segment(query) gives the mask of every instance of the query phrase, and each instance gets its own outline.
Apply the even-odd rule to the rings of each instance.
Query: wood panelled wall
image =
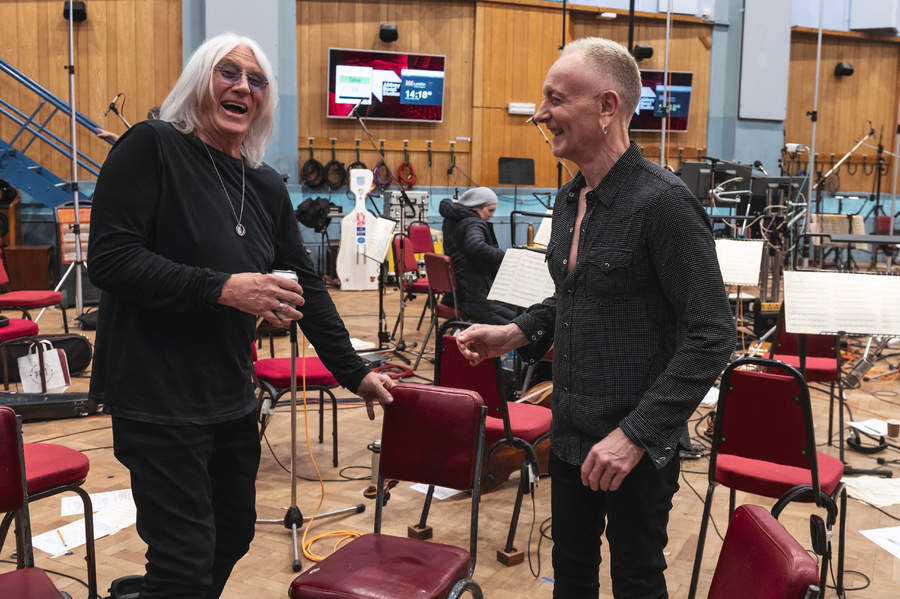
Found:
[[[87,3],[87,20],[74,24],[76,109],[102,127],[117,133],[124,132],[125,126],[111,113],[105,118],[103,113],[113,96],[121,91],[125,94],[124,117],[132,123],[143,120],[148,109],[161,103],[182,69],[181,0],[93,0]],[[69,98],[68,72],[63,68],[68,62],[68,21],[62,17],[63,2],[56,0],[3,0],[0,4],[0,56],[68,104]],[[40,102],[37,96],[4,74],[0,74],[0,97],[30,116]],[[64,179],[70,179],[70,161],[44,143],[34,141],[27,154]],[[101,164],[109,149],[107,144],[78,126],[78,148]],[[58,112],[50,122],[50,129],[64,140],[69,141],[69,119]],[[0,116],[0,137],[8,141],[19,127],[6,118]],[[35,118],[42,123],[52,109],[45,105]],[[87,171],[79,171],[79,179],[93,179]],[[16,142],[20,149],[28,141],[27,137]]]
[[[508,102],[540,102],[544,75],[558,56],[562,37],[562,10],[558,4],[528,0],[509,1],[491,0],[478,2],[476,12],[476,39],[473,156],[481,165],[474,168],[486,185],[497,185],[497,159],[502,156],[535,158],[535,184],[544,187],[555,187],[557,180],[556,162],[539,132],[522,117],[506,113]],[[687,133],[670,133],[666,146],[669,159],[676,167],[680,147],[686,159],[697,154],[698,148],[705,154],[707,127],[711,26],[697,19],[680,17],[672,20],[669,69],[694,72],[692,102]],[[606,37],[626,45],[628,36],[628,16],[619,10],[615,20],[599,20],[600,8],[574,5],[569,11],[566,25],[567,41],[588,36]],[[656,14],[639,13],[635,26],[635,41],[655,48],[653,58],[640,62],[641,69],[663,70],[665,42],[665,18]],[[648,157],[659,157],[660,137],[658,133],[636,132],[631,135],[643,148]]]
[[[379,144],[383,140],[388,164],[392,171],[404,160],[403,141],[407,140],[409,158],[422,185],[467,185],[466,178],[457,170],[448,176],[450,141],[455,139],[454,150],[457,166],[471,176],[472,93],[474,21],[474,2],[459,0],[298,0],[297,6],[298,96],[298,155],[301,163],[308,159],[308,138],[312,136],[315,158],[323,163],[331,159],[331,138],[335,138],[336,158],[346,164],[355,161],[356,140],[360,140],[360,159],[371,168],[379,158],[355,120],[326,119],[328,47],[336,47],[446,55],[443,123],[411,123],[369,120],[367,126]],[[392,23],[398,26],[399,40],[390,44],[379,41],[379,23]],[[427,164],[427,144],[432,140],[432,166]]]
[[[497,186],[497,159],[502,156],[535,158],[535,185],[555,188],[557,180],[556,162],[542,137],[522,116],[507,114],[508,102],[540,102],[544,76],[559,54],[562,32],[562,12],[560,3],[537,0],[304,0],[297,2],[299,87],[299,162],[307,158],[308,137],[313,137],[315,156],[321,163],[331,159],[331,138],[335,138],[336,158],[348,164],[355,159],[355,140],[360,139],[361,159],[371,167],[377,156],[355,122],[326,118],[327,48],[340,47],[442,54],[447,56],[444,123],[437,124],[411,124],[369,120],[368,125],[376,139],[384,141],[389,165],[393,168],[403,160],[403,139],[408,140],[410,158],[423,185],[467,185],[463,174],[447,175],[449,140],[471,137],[471,143],[456,142],[457,164],[480,185]],[[705,148],[709,74],[710,25],[695,19],[680,17],[673,20],[670,69],[694,72],[694,93],[688,132],[671,134],[667,155],[677,159],[679,146],[685,148],[685,155],[696,155],[697,148]],[[616,21],[598,21],[599,8],[578,6],[568,11],[567,39],[596,34],[627,43],[627,17],[621,10]],[[666,21],[657,14],[640,13],[634,39],[654,46],[656,57],[641,64],[641,68],[662,69]],[[378,40],[378,23],[397,23],[400,40],[389,45]],[[659,134],[637,133],[634,138],[643,145],[648,156],[659,155]],[[433,166],[428,168],[425,149],[427,140],[432,140]]]
[[[838,172],[838,179],[826,188],[850,191],[873,190],[874,173],[870,167],[875,161],[879,134],[883,131],[883,145],[888,152],[893,152],[897,120],[897,107],[900,96],[900,39],[893,37],[885,38],[845,32],[826,32],[822,41],[816,136],[816,151],[820,168],[826,171],[858,142],[869,130],[869,120],[877,135],[868,141],[851,157],[849,171],[846,162]],[[787,116],[785,122],[785,141],[811,145],[812,122],[805,112],[812,110],[814,101],[817,31],[795,28],[791,40],[790,75]],[[840,77],[834,76],[834,66],[841,61],[850,62],[855,70],[852,76]],[[886,168],[882,181],[882,190],[890,193],[892,157],[885,154]],[[803,167],[805,171],[807,156],[802,155]],[[863,160],[867,163],[865,169],[860,167]]]

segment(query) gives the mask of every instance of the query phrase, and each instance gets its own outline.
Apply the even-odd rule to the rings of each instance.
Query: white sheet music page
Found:
[[[537,231],[534,237],[534,243],[538,245],[547,246],[551,237],[552,221],[552,210],[547,210],[545,214],[549,215],[545,218],[542,218]]]
[[[545,254],[525,249],[517,249],[513,248],[507,250],[487,298],[489,300],[499,301],[525,308],[540,302],[554,294],[555,287],[545,262]]]
[[[763,240],[743,240],[717,239],[715,243],[717,256],[724,283],[728,285],[747,286],[758,286],[759,282],[762,255],[764,244]]]
[[[900,335],[900,277],[887,275],[808,271],[789,271],[784,273],[785,309],[785,322],[787,332],[801,334],[835,334],[839,332],[868,335]]]

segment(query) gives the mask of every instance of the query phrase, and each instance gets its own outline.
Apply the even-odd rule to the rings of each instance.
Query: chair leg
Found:
[[[99,599],[97,588],[96,557],[95,551],[93,513],[92,504],[89,494],[84,489],[79,486],[71,489],[81,497],[84,509],[85,532],[86,538],[86,558],[88,574],[88,595],[89,599]]]
[[[416,360],[413,367],[413,371],[417,369],[421,359],[426,349],[432,332],[436,327],[436,317],[433,312],[432,318]]]
[[[419,320],[416,329],[417,331],[420,330],[427,309],[430,308],[434,311],[434,307],[431,304],[432,301],[431,298],[426,298],[426,302],[424,303],[422,312],[421,312]]]
[[[736,492],[734,489],[730,489],[729,496],[729,504],[728,521],[730,522],[731,518],[733,515],[735,508],[736,496]]]
[[[845,486],[842,486],[840,508],[840,529],[838,543],[838,556],[836,590],[839,597],[843,596],[845,590],[843,584],[845,545],[845,529],[846,519],[847,491]]]
[[[67,319],[66,309],[60,301],[59,307],[62,315],[62,319],[65,333],[68,334],[69,332],[69,327]]]
[[[828,429],[827,442],[829,446],[833,446],[833,422],[834,400],[834,382],[832,381],[830,385],[829,415],[828,420]]]
[[[15,515],[15,512],[9,512],[4,515],[2,522],[0,525],[0,550],[5,542],[5,539],[8,533],[9,527],[10,527]]]
[[[337,399],[331,391],[327,389],[327,391],[331,398],[332,406],[332,419],[333,449],[333,466],[338,467],[338,424],[337,426],[338,410]]]
[[[529,488],[528,459],[523,461],[520,471],[520,479],[507,539],[504,549],[497,551],[497,560],[507,566],[512,566],[524,562],[524,552],[516,550],[513,545],[522,502],[524,495],[529,493]]]
[[[695,599],[699,577],[699,573],[702,562],[705,541],[710,515],[712,501],[715,487],[714,484],[710,484],[707,489],[697,546],[689,590],[688,599]]]
[[[319,418],[319,432],[318,441],[320,444],[324,442],[324,409],[323,396],[323,392],[320,388],[319,393],[319,400],[318,404]]]

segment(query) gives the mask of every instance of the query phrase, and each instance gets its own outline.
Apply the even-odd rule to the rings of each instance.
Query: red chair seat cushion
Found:
[[[386,599],[407,598],[444,598],[456,581],[467,578],[470,560],[468,552],[460,548],[442,544],[380,534],[366,534],[345,545],[326,559],[299,575],[290,585],[289,596],[293,599],[327,599],[350,598]]]
[[[30,320],[24,319],[10,318],[8,325],[0,328],[0,341],[4,341],[29,336],[37,335],[39,331],[38,325]]]
[[[0,307],[4,308],[8,307],[25,308],[39,308],[58,304],[62,302],[62,293],[48,290],[36,290],[32,291],[16,291],[0,294]]]
[[[19,599],[62,599],[63,596],[43,570],[35,568],[26,568],[0,574],[0,596]]]
[[[715,477],[716,481],[730,488],[771,498],[779,498],[794,486],[811,484],[810,471],[805,468],[775,464],[771,462],[740,457],[735,455],[721,454],[717,457]],[[843,474],[843,463],[838,459],[817,451],[820,486],[823,492],[831,496],[839,483]]]
[[[539,437],[549,431],[552,416],[550,409],[535,404],[509,402],[507,406],[509,412],[512,435],[528,442],[532,443]],[[504,437],[503,419],[496,417],[488,416],[486,420],[485,437],[485,444],[489,446]]]
[[[270,358],[256,361],[254,367],[257,378],[267,382],[277,388],[282,389],[290,386],[291,382],[290,372],[291,368],[290,358]],[[307,385],[327,387],[334,387],[338,385],[337,381],[324,365],[318,357],[308,357],[306,358],[297,358],[296,365],[296,373],[298,384],[301,384],[303,372],[303,360],[306,359],[306,375]]]
[[[807,381],[826,382],[837,381],[837,363],[835,358],[819,357],[806,357],[806,372],[805,374]],[[772,359],[786,363],[798,369],[800,368],[800,363],[799,356],[786,354],[775,354]]]
[[[408,291],[419,292],[427,293],[429,289],[429,283],[427,277],[421,277],[411,282],[406,282],[404,285],[404,289]]]
[[[34,494],[64,484],[78,483],[85,480],[90,466],[87,456],[76,450],[61,445],[40,443],[26,443],[24,447],[25,465],[28,495]]]

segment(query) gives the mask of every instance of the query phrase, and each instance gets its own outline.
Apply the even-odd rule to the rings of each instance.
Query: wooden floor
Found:
[[[542,480],[535,494],[534,513],[529,502],[524,506],[516,539],[518,548],[529,548],[537,578],[530,573],[528,562],[508,569],[496,562],[495,553],[504,543],[515,493],[515,478],[482,499],[476,575],[488,598],[552,597],[551,541],[539,537],[538,526],[550,516],[549,479]],[[380,435],[380,415],[371,423],[358,403],[342,403],[339,414],[340,468],[331,468],[330,415],[326,410],[326,441],[321,445],[316,442],[318,416],[312,407],[309,425],[312,453],[326,481],[323,511],[365,503],[366,513],[316,521],[309,536],[345,529],[367,532],[372,530],[373,502],[362,497],[369,480],[341,480],[342,476],[357,478],[368,477],[372,456],[365,446]],[[846,585],[851,588],[870,586],[848,596],[886,599],[900,597],[900,561],[859,534],[858,530],[892,526],[900,523],[862,503],[850,499],[847,512]],[[277,524],[258,524],[250,553],[238,563],[222,596],[233,599],[286,597],[289,583],[294,578],[290,532]],[[48,440],[87,452],[92,466],[85,487],[92,493],[128,488],[128,474],[112,455],[109,417],[97,416],[78,419],[25,423],[25,442]],[[682,460],[681,488],[675,497],[669,529],[667,577],[670,597],[686,597],[703,506],[696,493],[705,494],[707,460]],[[280,407],[267,433],[272,452],[264,444],[259,472],[257,509],[260,518],[280,519],[291,502],[290,477],[275,460],[288,466],[290,453],[289,413]],[[97,541],[100,592],[105,592],[114,577],[143,573],[145,547],[132,527]],[[900,385],[896,382],[869,382],[860,390],[848,392],[849,404],[857,418],[900,418]],[[375,292],[334,292],[333,296],[353,337],[375,341],[378,299]],[[467,546],[469,507],[468,498],[459,496],[434,504],[430,520],[436,541]],[[384,532],[401,535],[416,521],[423,496],[402,484],[394,489],[385,511]],[[59,498],[51,498],[32,504],[31,515],[35,535],[78,518],[60,518]],[[36,551],[37,566],[85,579],[84,549],[56,559]],[[782,515],[782,521],[805,546],[809,546],[808,517],[812,509],[795,503]],[[699,596],[705,596],[721,543],[711,526],[708,537]],[[298,505],[305,516],[314,514],[320,500],[319,482],[298,481]],[[407,343],[420,342],[425,331],[414,330],[425,297],[420,296],[408,305],[405,333]],[[828,395],[813,392],[817,440],[826,441]],[[315,472],[306,448],[304,419],[301,415],[298,433],[300,448],[299,471],[302,477],[315,479]],[[718,490],[713,511],[714,520],[723,535],[726,526],[727,491]],[[872,457],[848,452],[848,461],[861,467],[875,467],[875,457],[898,458],[897,452],[887,451]],[[58,586],[76,598],[87,597],[86,588],[74,581],[53,574]],[[42,333],[61,330],[60,313],[49,311],[40,322]],[[394,291],[385,298],[390,326],[398,311],[399,299]],[[606,563],[601,566],[601,597],[612,597]],[[771,508],[772,500],[739,494],[738,503],[757,503]],[[289,356],[286,338],[278,338],[277,355]],[[326,540],[313,547],[319,553],[330,553],[332,542]],[[71,390],[87,390],[87,378],[78,378]],[[418,372],[430,379],[432,365],[424,361]],[[8,540],[1,557],[8,560],[14,544]],[[900,505],[886,509],[900,518]],[[837,447],[822,446],[822,450],[837,455]],[[759,430],[760,442],[767,442],[767,431]],[[0,562],[0,573],[14,567]],[[312,564],[304,558],[304,569]]]

